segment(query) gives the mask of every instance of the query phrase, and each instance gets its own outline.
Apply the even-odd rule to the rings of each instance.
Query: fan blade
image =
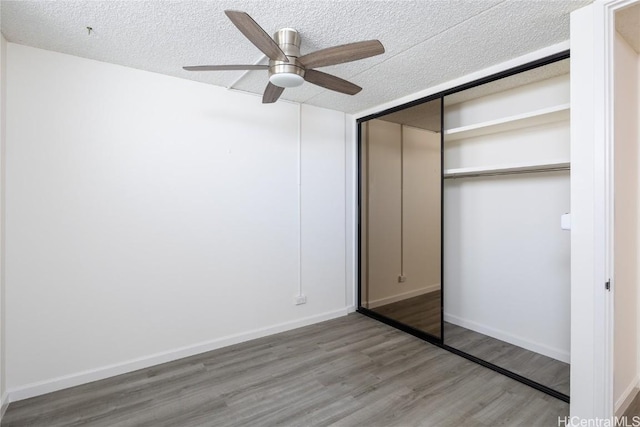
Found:
[[[245,36],[250,41],[270,59],[286,62],[289,62],[288,58],[273,39],[245,12],[229,10],[225,10],[225,13],[232,22]]]
[[[369,40],[342,45],[319,50],[299,57],[298,60],[306,69],[321,67],[359,60],[384,53],[385,51],[384,47],[379,40]]]
[[[183,69],[187,71],[214,71],[237,70],[268,70],[268,65],[204,65],[200,66],[184,66]]]
[[[361,91],[362,88],[352,83],[333,75],[315,70],[306,70],[304,78],[306,81],[331,90],[350,95],[354,95]]]
[[[263,96],[262,103],[272,103],[276,102],[281,95],[285,88],[274,85],[269,82],[264,92]]]

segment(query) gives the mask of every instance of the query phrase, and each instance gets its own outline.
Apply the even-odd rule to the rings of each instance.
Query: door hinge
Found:
[[[608,280],[605,284],[605,289],[608,291],[610,291],[610,280]]]

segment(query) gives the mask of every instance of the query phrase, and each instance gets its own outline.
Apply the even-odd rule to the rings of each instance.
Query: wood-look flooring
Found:
[[[439,338],[441,334],[441,291],[435,291],[414,297],[377,307],[371,310],[409,326],[423,331]]]
[[[340,318],[84,385],[17,402],[11,403],[2,422],[2,427],[27,426],[307,426],[557,426],[558,416],[568,416],[569,407],[566,403],[370,318],[356,313]]]
[[[527,378],[567,395],[570,395],[570,365],[566,363],[517,346],[453,324],[445,322],[445,343],[448,345]]]
[[[479,358],[537,382],[569,396],[570,365],[552,358],[453,324],[445,322],[444,329],[444,343]],[[439,337],[440,333],[441,292],[436,291],[378,307],[374,311],[405,324]]]
[[[640,417],[640,393],[638,393],[635,397],[632,402],[629,406],[625,411],[623,415],[627,417],[629,421],[628,425],[632,425],[631,419],[634,417]]]

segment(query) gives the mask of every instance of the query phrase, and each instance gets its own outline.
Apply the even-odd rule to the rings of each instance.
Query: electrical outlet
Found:
[[[295,305],[299,305],[306,304],[307,300],[306,296],[301,294],[295,297],[294,300]]]

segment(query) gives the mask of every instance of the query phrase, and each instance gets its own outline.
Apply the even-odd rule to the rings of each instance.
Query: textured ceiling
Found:
[[[306,83],[302,87],[285,90],[282,98],[352,113],[358,112],[530,52],[569,39],[569,13],[592,0],[470,0],[374,1],[368,0],[224,1],[1,1],[1,29],[6,39],[12,42],[179,77],[261,94],[267,82],[267,71],[236,71],[188,73],[180,68],[184,65],[219,64],[253,64],[263,56],[233,25],[224,14],[225,9],[247,11],[269,34],[282,27],[293,27],[301,33],[303,54],[319,49],[360,40],[379,39],[387,49],[385,54],[364,60],[321,69],[360,85],[365,89],[356,96],[343,95]],[[87,30],[88,25],[94,29],[90,35]]]
[[[640,4],[636,4],[621,10],[616,13],[616,29],[620,34],[630,45],[637,53],[640,53]]]

